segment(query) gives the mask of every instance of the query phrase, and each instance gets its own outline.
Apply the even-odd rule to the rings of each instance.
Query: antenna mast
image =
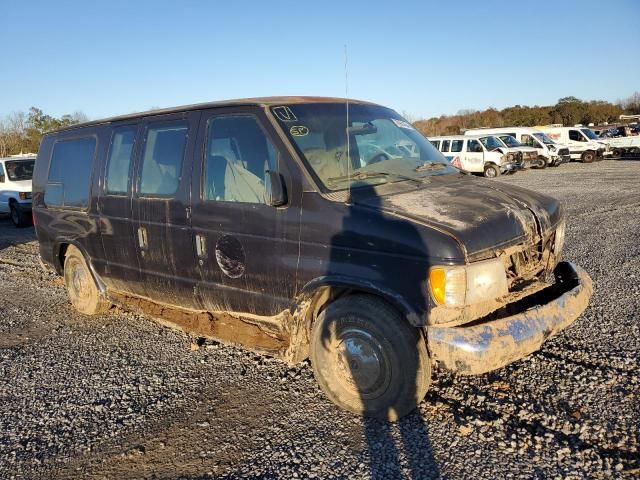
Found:
[[[347,149],[347,175],[348,189],[349,203],[351,200],[351,185],[350,176],[351,172],[350,149],[349,120],[349,105],[348,82],[348,55],[347,46],[345,43],[344,48],[344,56],[345,64],[344,62],[345,76],[345,89],[346,111],[346,127],[345,129]]]

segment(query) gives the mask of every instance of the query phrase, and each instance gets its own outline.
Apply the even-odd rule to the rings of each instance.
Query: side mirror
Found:
[[[475,152],[478,153],[482,153],[483,151],[482,146],[478,145],[476,145],[476,147],[474,149]]]
[[[286,186],[282,175],[277,172],[270,170],[265,170],[265,199],[267,204],[276,207],[284,205],[287,203],[287,199]]]
[[[4,183],[5,181],[5,176],[4,174],[0,174],[0,183]]]

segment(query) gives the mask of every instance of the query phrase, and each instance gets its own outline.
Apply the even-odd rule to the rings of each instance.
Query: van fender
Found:
[[[401,312],[407,319],[412,326],[421,327],[425,325],[425,315],[420,315],[401,295],[394,291],[372,282],[352,277],[339,275],[326,276],[318,277],[308,282],[302,289],[300,297],[303,299],[312,299],[323,287],[334,287],[344,289],[352,289],[378,296],[382,298]]]
[[[107,290],[106,286],[96,271],[86,251],[76,240],[64,238],[59,238],[54,242],[53,249],[53,258],[57,261],[55,266],[58,274],[63,275],[64,271],[64,263],[61,257],[61,253],[62,245],[66,245],[68,246],[72,245],[78,249],[81,252],[95,282],[99,292],[102,296],[107,297]]]

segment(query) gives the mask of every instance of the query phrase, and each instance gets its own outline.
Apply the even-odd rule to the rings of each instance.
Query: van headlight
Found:
[[[566,224],[565,220],[562,220],[556,229],[554,247],[554,252],[557,262],[560,259],[564,245],[565,237]]]
[[[462,306],[502,297],[508,293],[508,285],[504,267],[501,259],[493,259],[462,266],[437,266],[430,269],[429,276],[429,284],[433,298],[438,305],[455,306]]]

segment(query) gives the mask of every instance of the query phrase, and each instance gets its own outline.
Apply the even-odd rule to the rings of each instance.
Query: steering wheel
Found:
[[[369,158],[366,162],[367,165],[378,163],[382,161],[388,160],[392,156],[380,147],[371,143],[369,146],[370,147],[376,150],[373,156]]]

